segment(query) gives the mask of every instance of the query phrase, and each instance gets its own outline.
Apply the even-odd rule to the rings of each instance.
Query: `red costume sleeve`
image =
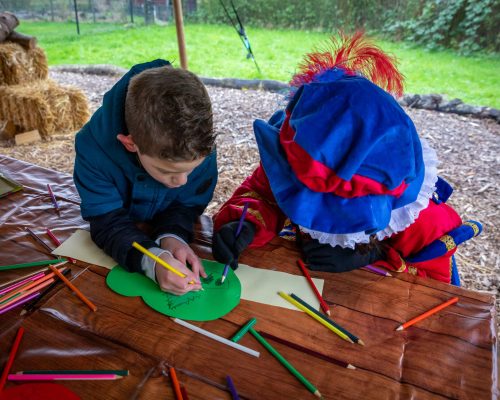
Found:
[[[222,225],[229,222],[238,220],[240,218],[245,202],[249,203],[248,211],[245,219],[255,225],[256,231],[254,239],[249,247],[258,247],[265,244],[274,238],[283,227],[286,217],[280,209],[276,202],[270,187],[268,179],[261,164],[252,175],[245,180],[236,190],[232,196],[221,208],[214,217],[214,231],[218,231]]]
[[[436,204],[431,200],[427,208],[422,211],[414,223],[403,231],[387,239],[383,242],[387,247],[387,257],[383,260],[377,261],[374,265],[382,266],[400,272],[406,271],[417,276],[429,277],[438,280],[450,283],[451,275],[451,257],[455,253],[456,248],[451,249],[445,254],[427,261],[409,264],[404,259],[418,252],[435,240],[440,238],[451,230],[456,228],[462,224],[461,218],[454,209],[444,203]]]

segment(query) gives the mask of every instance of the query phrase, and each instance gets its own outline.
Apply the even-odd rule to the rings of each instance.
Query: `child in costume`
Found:
[[[188,244],[193,238],[194,222],[211,200],[217,179],[215,140],[211,102],[203,83],[191,72],[174,68],[165,59],[136,65],[127,73],[105,94],[102,105],[76,136],[76,156],[74,170],[74,180],[81,198],[81,216],[90,223],[90,234],[95,243],[127,270],[142,273],[158,283],[163,290],[179,295],[191,290],[200,290],[199,275],[205,276],[201,262]],[[187,276],[182,278],[160,266],[132,246],[134,240]],[[139,228],[142,222],[150,226],[149,231]],[[197,284],[188,284],[193,279]]]
[[[286,108],[275,113],[268,122],[256,119],[254,126],[261,162],[252,175],[246,179],[214,217],[213,253],[216,260],[236,268],[238,256],[247,246],[256,247],[266,244],[291,223],[307,264],[313,270],[340,272],[352,270],[370,264],[450,283],[458,284],[458,274],[452,273],[454,262],[453,255],[458,244],[480,232],[481,225],[472,221],[463,224],[456,211],[445,203],[452,191],[451,187],[437,175],[437,159],[435,151],[417,133],[413,123],[391,94],[402,95],[403,78],[396,68],[393,59],[365,39],[361,32],[349,37],[342,35],[339,40],[332,39],[333,49],[308,55],[291,82],[292,92]],[[239,236],[234,235],[245,203],[250,204]]]

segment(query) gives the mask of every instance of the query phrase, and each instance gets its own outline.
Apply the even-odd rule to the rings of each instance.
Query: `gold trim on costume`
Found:
[[[408,272],[409,274],[414,275],[416,276],[418,271],[416,267],[410,265],[409,267],[408,265]]]
[[[445,235],[438,239],[445,244],[447,251],[449,251],[455,248],[456,246],[456,244],[453,238],[449,235]]]
[[[478,235],[479,233],[479,227],[474,223],[470,221],[468,221],[463,224],[469,226],[473,229],[474,233],[474,237]]]
[[[254,191],[250,191],[237,195],[240,197],[257,199],[258,200],[264,201],[269,204],[275,205],[277,204],[276,202],[272,202],[262,197],[261,195]]]

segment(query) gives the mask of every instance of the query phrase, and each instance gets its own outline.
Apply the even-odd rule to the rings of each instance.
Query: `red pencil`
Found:
[[[24,328],[23,327],[19,327],[17,334],[15,338],[13,346],[12,346],[10,354],[5,367],[2,373],[2,375],[0,379],[0,392],[2,391],[13,363],[18,349],[24,332]]]
[[[329,316],[331,315],[329,307],[322,297],[313,281],[309,274],[305,265],[301,259],[298,259],[297,262],[303,273],[309,283],[320,303],[321,307],[325,313]]]
[[[56,246],[60,246],[61,244],[61,242],[59,240],[52,232],[49,228],[46,228],[46,232],[49,237]],[[73,259],[69,257],[66,258],[72,263],[76,263],[76,260]]]

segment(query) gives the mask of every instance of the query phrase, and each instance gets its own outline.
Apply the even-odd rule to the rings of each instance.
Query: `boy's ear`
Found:
[[[118,133],[117,138],[124,146],[129,152],[136,152],[138,151],[137,147],[134,142],[131,135],[127,135],[119,134]]]

